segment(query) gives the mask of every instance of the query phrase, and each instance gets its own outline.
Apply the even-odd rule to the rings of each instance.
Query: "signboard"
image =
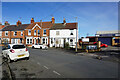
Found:
[[[84,38],[83,37],[82,42],[89,42],[89,38]]]

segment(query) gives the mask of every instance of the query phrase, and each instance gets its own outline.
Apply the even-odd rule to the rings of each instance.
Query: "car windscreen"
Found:
[[[24,48],[26,47],[23,45],[15,45],[11,48],[15,49],[19,49]]]

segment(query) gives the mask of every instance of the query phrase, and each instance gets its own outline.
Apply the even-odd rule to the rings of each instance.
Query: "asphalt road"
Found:
[[[13,62],[9,64],[11,69],[13,73],[16,78],[117,78],[118,76],[118,63],[117,63],[106,61],[99,60],[84,56],[79,55],[69,54],[70,53],[65,51],[61,49],[59,49],[49,48],[48,50],[34,49],[28,48],[28,49],[30,53],[30,59],[28,60],[20,60],[16,62]]]

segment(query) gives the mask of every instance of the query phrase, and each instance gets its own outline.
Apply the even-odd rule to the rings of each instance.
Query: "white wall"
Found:
[[[76,37],[76,29],[73,30],[73,35],[70,35],[71,31],[72,30],[66,29],[60,29],[58,30],[50,30],[50,38],[53,37],[57,37],[55,38],[60,37],[64,38],[69,37]],[[59,31],[60,35],[56,35],[56,31]]]
[[[65,38],[67,43],[68,41],[70,44],[70,39],[73,39],[73,45],[77,45],[75,44],[76,40],[76,29],[71,30],[69,29],[58,29],[56,30],[50,30],[50,38],[51,38],[55,39],[53,38],[57,39],[61,39],[61,44],[65,44],[63,42],[64,40],[63,39]],[[77,43],[78,41],[78,30],[77,32]],[[50,40],[50,47],[52,47],[54,43],[52,45]],[[59,31],[59,35],[56,35],[56,32]],[[70,35],[71,31],[73,32],[73,35]],[[68,39],[69,37],[69,41]],[[54,40],[53,42],[55,42]]]

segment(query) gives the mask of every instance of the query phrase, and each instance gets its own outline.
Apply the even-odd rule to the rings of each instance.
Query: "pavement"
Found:
[[[0,54],[0,80],[2,77],[2,55]],[[0,47],[0,53],[2,52],[2,47]]]
[[[22,78],[26,79],[27,78],[118,78],[118,63],[116,62],[107,61],[95,59],[90,57],[77,54],[77,55],[73,53],[72,55],[70,52],[67,52],[63,49],[59,49],[49,48],[48,50],[34,49],[28,48],[28,49],[30,53],[30,59],[28,60],[19,60],[15,62],[9,63],[9,65],[12,71],[13,76],[17,79]],[[5,67],[3,67],[3,70],[5,70]]]

